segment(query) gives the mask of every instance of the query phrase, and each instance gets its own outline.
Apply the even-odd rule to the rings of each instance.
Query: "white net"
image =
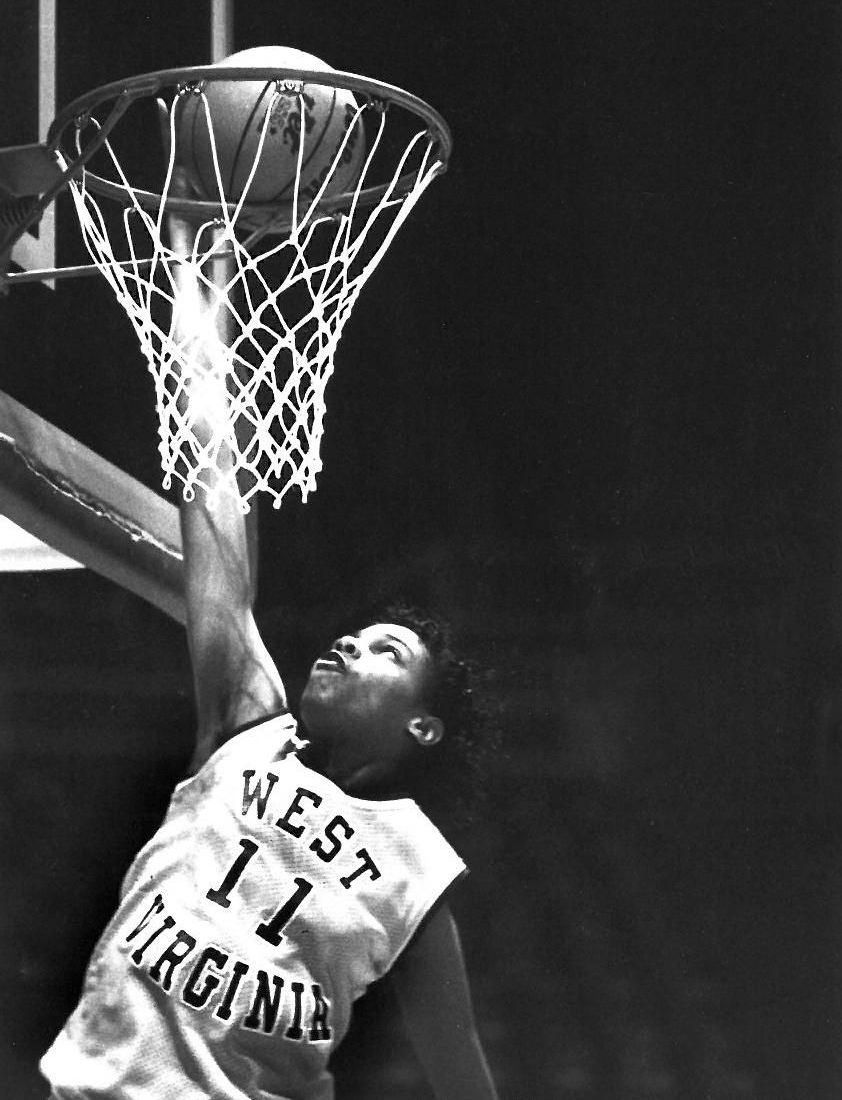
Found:
[[[290,488],[297,488],[303,500],[316,487],[326,406],[325,396],[337,346],[356,299],[424,190],[444,168],[429,130],[415,128],[392,161],[384,183],[381,164],[389,110],[371,100],[357,105],[336,153],[314,184],[304,176],[309,155],[303,86],[278,82],[267,102],[254,159],[241,194],[246,197],[280,105],[288,119],[298,112],[297,166],[286,204],[259,209],[227,196],[210,107],[202,87],[180,88],[168,110],[169,160],[156,204],[131,185],[110,135],[102,147],[128,200],[118,219],[103,209],[102,196],[91,188],[86,171],[70,184],[87,250],[132,321],[154,380],[164,489],[179,484],[185,500],[197,493],[235,492],[246,511],[255,493],[269,493],[276,508]],[[185,96],[198,96],[209,132],[218,204],[197,228],[191,255],[178,257],[167,239],[167,201],[172,198],[179,157],[179,112]],[[175,265],[187,262],[204,297],[204,356],[198,357],[184,317],[192,305],[179,296]],[[210,358],[225,375],[228,398],[212,417],[201,415],[196,393]],[[356,126],[366,135],[359,173],[340,204],[331,187]],[[233,476],[226,481],[215,476],[221,449],[233,456]],[[100,126],[95,118],[85,118],[76,130],[77,149],[82,150],[81,129]]]

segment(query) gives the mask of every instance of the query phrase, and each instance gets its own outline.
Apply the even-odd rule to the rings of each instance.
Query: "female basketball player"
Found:
[[[493,1100],[496,1094],[476,1031],[458,934],[443,896],[463,871],[463,863],[407,792],[433,775],[432,760],[447,760],[445,745],[459,743],[460,731],[452,722],[466,696],[453,688],[455,663],[431,625],[408,619],[370,623],[334,641],[314,663],[301,699],[302,738],[287,706],[285,686],[255,626],[246,526],[236,501],[209,507],[201,493],[182,509],[189,643],[197,700],[198,736],[191,777],[177,787],[162,826],[134,861],[122,885],[120,905],[91,958],[79,1005],[40,1064],[57,1100],[85,1098],[325,1100],[334,1094],[328,1058],[347,1031],[353,1003],[371,983],[388,972],[414,1045],[439,1100]],[[172,236],[187,255],[190,240],[186,226],[175,223]],[[178,276],[185,297],[200,293],[186,269]],[[230,455],[221,454],[215,477],[230,475]]]

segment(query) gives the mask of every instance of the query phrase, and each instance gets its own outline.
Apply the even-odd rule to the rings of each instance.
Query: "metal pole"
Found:
[[[233,41],[233,0],[210,0],[211,7],[210,14],[210,33],[211,59],[214,63],[229,55],[234,50]]]

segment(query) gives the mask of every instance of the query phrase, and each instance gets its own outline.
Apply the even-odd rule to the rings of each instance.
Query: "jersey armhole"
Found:
[[[421,919],[416,927],[396,956],[388,972],[394,970],[404,955],[412,946],[421,935],[435,914],[439,912],[442,907],[448,903],[450,897],[455,889],[470,873],[468,867],[464,866],[440,892]]]
[[[295,736],[297,732],[297,722],[288,707],[249,721],[239,726],[229,734],[226,734],[205,761],[197,769],[187,771],[175,785],[173,789],[173,794],[178,793],[197,778],[211,763],[217,761],[222,757],[237,737],[250,731],[260,726],[279,719],[288,718],[290,726],[290,735]]]

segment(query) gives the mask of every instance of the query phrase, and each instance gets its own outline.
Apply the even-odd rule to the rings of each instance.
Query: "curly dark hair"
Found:
[[[473,820],[485,793],[485,775],[491,758],[497,750],[499,738],[491,697],[483,682],[483,672],[478,663],[457,652],[449,623],[433,612],[402,602],[389,602],[367,616],[367,622],[390,622],[405,626],[418,634],[432,660],[432,674],[424,700],[430,711],[442,720],[446,734],[434,748],[419,749],[407,774],[402,777],[418,802],[437,817],[445,818],[455,826],[466,826]]]

